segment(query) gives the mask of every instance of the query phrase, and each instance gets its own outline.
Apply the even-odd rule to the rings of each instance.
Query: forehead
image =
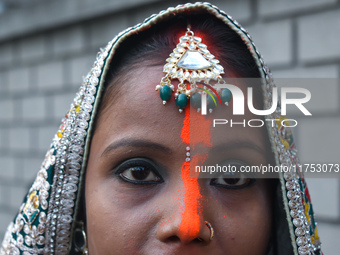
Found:
[[[96,129],[96,133],[100,133],[101,137],[107,140],[126,138],[143,138],[158,142],[170,144],[173,143],[182,143],[181,136],[185,114],[179,112],[176,106],[174,97],[165,105],[163,105],[159,93],[155,88],[159,83],[164,75],[162,71],[163,67],[159,65],[155,66],[143,66],[131,69],[123,82],[117,82],[117,92],[113,97],[109,105],[100,113]],[[236,122],[240,122],[244,119],[247,120],[255,117],[249,111],[243,116],[232,116],[232,104],[227,107],[221,107],[214,110],[213,114],[209,114],[203,117],[212,125],[207,129],[200,129],[201,133],[198,135],[205,135],[209,132],[213,143],[242,140],[251,140],[263,147],[263,132],[261,128],[240,127],[240,125],[231,128],[225,125],[221,127],[213,129],[212,124],[214,118],[232,119]],[[247,88],[242,84],[237,84],[244,92]],[[202,126],[199,122],[192,122],[191,125]],[[176,89],[177,83],[173,83]]]
[[[139,135],[145,138],[151,136],[162,135],[167,136],[180,133],[180,128],[185,116],[179,113],[175,104],[174,100],[163,106],[159,93],[155,91],[155,87],[160,81],[162,77],[162,66],[143,66],[130,70],[125,79],[118,79],[117,88],[114,90],[117,91],[104,111],[99,113],[99,117],[97,125],[96,132],[101,130],[108,134],[113,133],[117,136],[122,137]]]

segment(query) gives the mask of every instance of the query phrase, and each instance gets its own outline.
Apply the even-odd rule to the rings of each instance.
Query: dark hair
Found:
[[[131,74],[130,70],[142,65],[164,65],[166,60],[178,42],[179,37],[185,34],[188,24],[196,35],[202,37],[203,41],[211,52],[219,60],[225,69],[226,76],[232,73],[235,78],[260,78],[259,71],[254,59],[246,45],[239,35],[225,24],[224,22],[211,15],[207,14],[196,14],[171,16],[150,28],[135,34],[126,39],[116,51],[105,79],[103,98],[101,103],[100,112],[106,108],[113,99],[114,95],[118,95],[120,86],[116,84],[124,84]],[[261,107],[263,100],[260,86],[254,86],[254,95]]]

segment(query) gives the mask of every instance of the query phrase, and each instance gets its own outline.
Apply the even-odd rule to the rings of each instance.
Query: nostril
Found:
[[[171,243],[181,242],[180,238],[178,236],[174,235],[175,236],[171,236],[167,238],[166,242]]]
[[[178,236],[174,235],[169,237],[168,237],[165,242],[170,243],[174,243],[181,242],[181,240]],[[194,243],[201,243],[205,241],[203,239],[198,237],[198,238],[193,239],[191,242]]]
[[[204,240],[200,238],[197,238],[192,241],[196,242],[204,242]]]

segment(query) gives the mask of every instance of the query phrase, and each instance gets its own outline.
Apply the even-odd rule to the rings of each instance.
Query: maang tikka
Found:
[[[210,84],[211,80],[215,81],[215,83],[221,84],[225,83],[221,75],[224,74],[224,69],[219,60],[208,50],[206,45],[202,43],[202,38],[195,36],[193,30],[192,32],[189,25],[186,34],[179,39],[179,42],[174,50],[166,60],[167,63],[163,66],[163,71],[166,75],[161,80],[160,84],[156,86],[156,91],[160,90],[160,96],[164,104],[169,101],[174,90],[174,85],[170,84],[172,80],[177,79],[179,82],[175,95],[176,105],[178,106],[180,113],[188,105],[189,97],[193,107],[200,110],[201,104],[201,93],[208,93],[207,104],[210,113],[217,104],[213,94],[215,94],[221,103],[228,104],[232,96],[229,89],[215,90],[214,86]]]

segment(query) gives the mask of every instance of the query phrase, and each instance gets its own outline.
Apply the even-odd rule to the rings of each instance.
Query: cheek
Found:
[[[87,227],[87,234],[89,245],[89,254],[137,254],[138,250],[142,248],[144,237],[147,236],[155,216],[154,210],[152,215],[150,208],[142,206],[133,206],[130,204],[137,204],[129,201],[133,201],[133,199],[129,199],[123,194],[112,187],[112,180],[97,181],[89,175],[86,181],[86,205]]]
[[[88,237],[89,250],[90,254],[108,254],[113,247],[117,247],[117,242],[121,243],[122,235],[119,235],[117,230],[115,232],[117,219],[112,216],[117,215],[109,212],[116,211],[116,208],[109,202],[109,198],[110,190],[105,187],[100,179],[97,174],[90,174],[94,171],[88,171],[91,169],[88,169],[86,179],[86,189],[85,193],[86,211],[87,239]]]
[[[270,200],[268,192],[259,188],[257,188],[244,195],[236,196],[226,196],[223,198],[215,201],[215,210],[219,215],[214,218],[218,219],[220,220],[214,224],[220,225],[216,232],[216,236],[220,236],[225,237],[220,240],[226,248],[223,249],[230,251],[230,254],[246,254],[261,255],[266,254],[270,238],[272,217],[272,212]]]

